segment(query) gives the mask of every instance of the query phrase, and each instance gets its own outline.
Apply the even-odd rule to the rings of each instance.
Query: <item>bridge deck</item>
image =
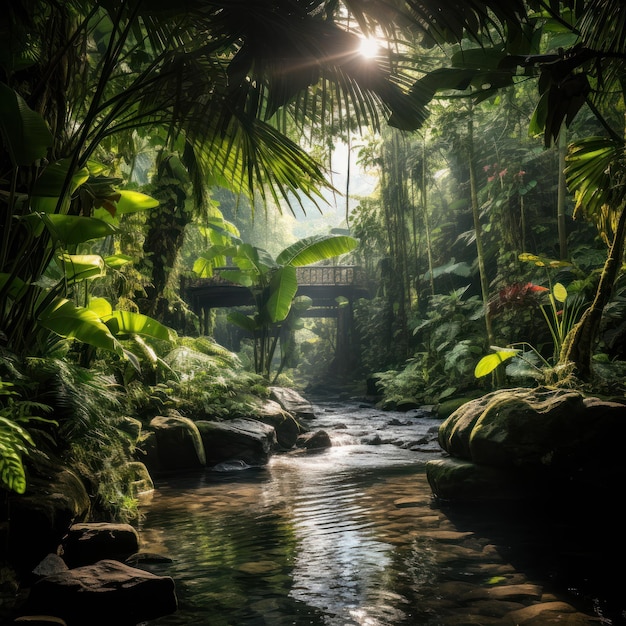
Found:
[[[359,266],[304,266],[296,268],[298,283],[297,295],[305,295],[311,298],[313,308],[336,308],[336,298],[342,296],[351,301],[361,298],[372,298],[365,280],[365,274]],[[220,270],[236,268],[218,268],[212,278],[200,279],[187,279],[181,287],[183,297],[197,314],[204,309],[253,305],[253,298],[249,289],[227,281],[220,276]]]

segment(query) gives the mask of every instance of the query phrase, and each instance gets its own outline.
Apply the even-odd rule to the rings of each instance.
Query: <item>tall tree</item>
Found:
[[[593,138],[570,146],[567,169],[568,187],[577,194],[576,216],[585,216],[597,223],[609,240],[609,254],[595,299],[563,346],[560,359],[564,375],[573,372],[584,381],[592,377],[591,359],[603,310],[609,300],[621,263],[625,221],[622,215],[625,204],[623,179],[624,119],[626,39],[626,6],[619,0],[573,0],[558,2],[530,1],[525,5],[508,2],[506,11],[497,0],[468,2],[466,10],[458,12],[458,28],[450,30],[433,25],[435,40],[460,42],[463,49],[453,56],[451,65],[429,73],[412,90],[426,107],[436,92],[471,89],[469,94],[476,102],[488,98],[502,88],[533,76],[537,78],[538,92],[537,107],[529,128],[532,133],[543,133],[547,147],[555,142],[564,127],[568,128],[584,107],[595,115],[605,134],[603,138]],[[482,43],[477,35],[477,26],[489,12],[494,10],[492,27],[497,36]]]

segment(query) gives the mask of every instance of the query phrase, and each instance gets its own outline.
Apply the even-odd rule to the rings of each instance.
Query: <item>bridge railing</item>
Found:
[[[299,285],[304,287],[325,286],[366,287],[367,283],[365,271],[360,266],[302,266],[296,268],[297,280]],[[183,287],[190,288],[229,283],[221,275],[222,271],[238,269],[234,267],[221,267],[213,269],[213,277],[207,279],[187,278]]]
[[[366,278],[364,270],[357,266],[303,266],[296,268],[296,272],[298,284],[302,286],[364,286],[366,283]]]

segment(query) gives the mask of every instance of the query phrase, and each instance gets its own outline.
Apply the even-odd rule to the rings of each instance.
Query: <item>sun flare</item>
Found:
[[[365,38],[361,40],[359,52],[363,57],[368,58],[374,58],[379,53],[380,47],[379,43],[374,39]]]

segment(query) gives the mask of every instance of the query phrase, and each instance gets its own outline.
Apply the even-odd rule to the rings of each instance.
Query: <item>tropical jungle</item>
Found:
[[[467,403],[507,389],[573,392],[619,404],[626,402],[626,282],[622,271],[626,223],[626,4],[618,0],[206,0],[5,0],[0,17],[0,578],[3,599],[18,596],[34,566],[50,549],[25,560],[15,520],[20,503],[80,482],[88,497],[86,521],[137,525],[142,518],[138,484],[144,479],[140,440],[154,417],[174,414],[197,422],[256,419],[275,387],[294,390],[306,397],[328,392],[366,398],[382,410],[428,407],[443,420]],[[303,285],[304,268],[322,268],[333,276],[348,268],[362,290],[355,295],[338,291],[322,310]],[[219,293],[226,285],[243,300],[234,304]],[[64,529],[80,514],[58,521]]]

